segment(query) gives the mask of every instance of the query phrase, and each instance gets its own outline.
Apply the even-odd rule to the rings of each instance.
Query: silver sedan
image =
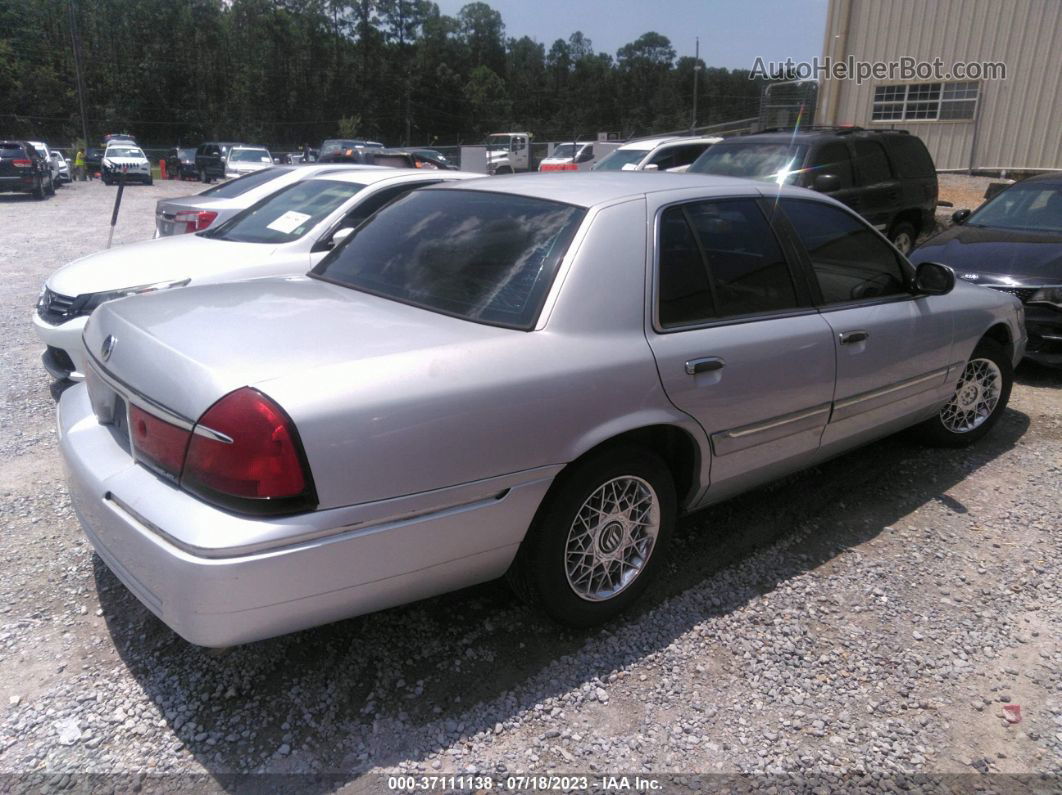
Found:
[[[1025,338],[1020,304],[1010,296],[962,283],[944,266],[925,262],[916,271],[878,232],[836,201],[799,189],[700,175],[594,173],[521,176],[420,189],[380,210],[305,275],[167,291],[105,303],[86,327],[87,382],[63,393],[58,424],[74,503],[90,542],[119,579],[168,625],[192,643],[217,646],[247,642],[395,605],[505,575],[557,620],[583,626],[610,619],[636,599],[659,568],[676,517],[904,428],[920,424],[922,438],[943,445],[966,445],[988,432],[1004,410]]]

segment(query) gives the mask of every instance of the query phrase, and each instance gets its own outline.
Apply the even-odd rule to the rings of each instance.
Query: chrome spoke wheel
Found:
[[[953,396],[940,412],[940,420],[946,429],[957,434],[967,433],[981,426],[993,413],[999,401],[1003,382],[1002,376],[999,366],[988,358],[976,358],[968,362]]]
[[[654,489],[647,481],[635,476],[621,476],[606,482],[593,491],[583,503],[570,526],[565,549],[565,568],[567,580],[573,591],[582,599],[593,602],[604,601],[617,595],[634,582],[645,568],[654,548],[661,524],[660,501]]]

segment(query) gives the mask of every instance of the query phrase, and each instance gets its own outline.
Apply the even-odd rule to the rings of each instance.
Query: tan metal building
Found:
[[[873,78],[859,84],[853,79],[821,79],[816,124],[852,124],[872,129],[892,127],[908,130],[924,140],[939,170],[1062,170],[1062,0],[829,0],[822,59],[837,61],[894,62],[905,56],[919,62],[931,63],[938,58],[949,75],[919,79]],[[1003,62],[1006,79],[955,79],[954,63]]]

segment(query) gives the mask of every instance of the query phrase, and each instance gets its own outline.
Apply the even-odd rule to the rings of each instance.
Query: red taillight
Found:
[[[574,163],[567,163],[563,164],[543,164],[540,169],[542,172],[555,171],[578,171],[578,166]]]
[[[15,159],[11,161],[14,166],[24,168],[28,168],[32,166],[32,161],[28,159]]]
[[[175,214],[175,223],[182,223],[186,224],[185,232],[190,233],[204,230],[210,226],[217,216],[217,212],[209,211],[191,211],[189,212],[180,212]]]
[[[133,405],[130,409],[129,416],[132,441],[136,457],[155,469],[176,479],[180,477],[183,462],[191,433],[156,417]]]
[[[245,501],[282,501],[276,509],[310,507],[314,499],[296,431],[291,421],[279,406],[257,390],[245,387],[228,394],[207,410],[199,420],[188,447],[181,479],[181,486],[210,501],[238,509],[249,506]]]

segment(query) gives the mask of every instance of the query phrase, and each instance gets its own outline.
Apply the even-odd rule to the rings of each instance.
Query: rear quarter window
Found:
[[[935,178],[936,170],[932,158],[924,144],[918,137],[911,135],[890,135],[883,138],[899,178]]]

